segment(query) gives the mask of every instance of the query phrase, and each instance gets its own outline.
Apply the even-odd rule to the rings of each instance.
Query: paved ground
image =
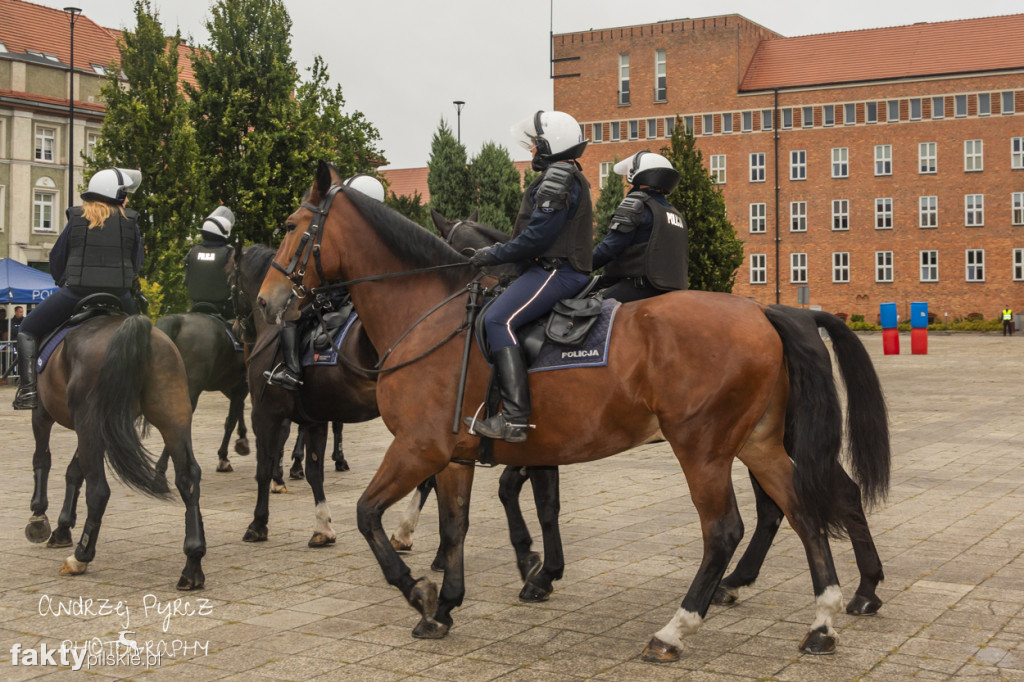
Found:
[[[270,541],[256,546],[240,542],[253,508],[254,457],[233,457],[235,474],[215,474],[213,464],[226,402],[208,394],[201,400],[193,435],[204,471],[202,505],[208,542],[206,591],[184,595],[172,589],[182,567],[183,507],[134,495],[114,481],[96,559],[86,575],[70,578],[56,575],[65,551],[28,543],[23,535],[31,492],[31,437],[28,415],[10,410],[11,388],[0,389],[0,426],[11,479],[0,501],[0,593],[0,678],[16,680],[55,675],[58,666],[25,666],[26,650],[58,646],[62,640],[108,642],[124,635],[163,654],[154,658],[86,659],[88,671],[102,678],[182,679],[398,680],[412,677],[438,680],[719,679],[831,680],[921,678],[1024,679],[1024,455],[1019,405],[1024,374],[1024,336],[932,334],[929,356],[882,356],[880,335],[862,336],[883,379],[891,413],[895,458],[891,498],[869,518],[888,576],[879,593],[886,603],[877,616],[860,619],[839,615],[840,650],[833,657],[800,656],[796,646],[813,618],[813,599],[805,559],[796,535],[784,525],[759,584],[744,591],[734,608],[713,607],[679,663],[659,666],[637,660],[648,638],[670,619],[700,560],[701,538],[682,474],[665,444],[649,445],[604,461],[563,470],[563,526],[568,570],[549,603],[525,606],[516,600],[519,585],[496,492],[498,472],[478,471],[467,549],[468,595],[447,640],[418,642],[409,635],[418,618],[384,579],[355,526],[354,504],[379,461],[388,436],[380,421],[346,428],[346,452],[353,471],[328,474],[328,492],[338,533],[338,545],[317,551],[305,547],[313,525],[309,488],[302,481],[272,499]],[[409,561],[416,575],[426,573],[436,545],[436,511],[428,505]],[[71,434],[55,431],[50,519],[59,511],[63,468],[74,445]],[[857,571],[848,543],[834,542],[834,552],[847,597],[851,596]],[[752,529],[753,506],[745,469],[733,470],[742,513]],[[127,616],[103,612],[104,600],[128,608]],[[12,666],[12,648],[19,645],[19,666]],[[76,610],[55,616],[59,604]],[[90,614],[79,611],[91,599]]]

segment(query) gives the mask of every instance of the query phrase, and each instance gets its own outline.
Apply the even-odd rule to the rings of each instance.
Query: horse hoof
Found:
[[[811,630],[807,634],[799,646],[800,652],[815,655],[823,655],[834,654],[836,649],[837,637],[818,630]]]
[[[230,473],[234,471],[232,465],[228,459],[218,460],[218,464],[216,470],[217,472],[226,473]]]
[[[846,612],[851,615],[860,616],[875,615],[881,607],[883,602],[876,596],[869,597],[859,594],[855,594],[846,607]]]
[[[424,617],[415,627],[412,632],[413,638],[424,639],[441,639],[445,637],[450,629],[449,626],[439,622],[431,618]]]
[[[265,528],[258,530],[251,528],[248,528],[243,536],[243,541],[252,543],[257,542],[263,542],[268,540],[268,530]]]
[[[273,481],[272,480],[270,488],[270,492],[273,494],[280,494],[287,493],[287,488],[286,484]]]
[[[390,541],[392,547],[398,552],[403,553],[411,551],[412,547],[412,543],[410,539],[408,542],[399,539],[393,534]]]
[[[527,581],[524,585],[518,597],[520,601],[528,603],[537,603],[544,602],[548,600],[553,590],[536,584],[535,582]]]
[[[349,471],[350,468],[347,462],[343,459],[341,460],[335,460],[335,471],[340,472]]]
[[[53,532],[47,542],[47,548],[64,548],[72,546],[73,542],[70,529],[59,525]]]
[[[301,480],[305,479],[303,470],[300,468],[294,468],[289,471],[289,478],[292,480]]]
[[[48,519],[45,515],[39,515],[31,517],[25,529],[26,538],[31,542],[36,544],[44,542],[50,537],[51,529]]]
[[[88,566],[88,562],[80,562],[72,555],[65,559],[59,572],[59,575],[80,575],[85,573]]]
[[[177,591],[189,591],[203,589],[205,586],[205,577],[202,571],[198,571],[197,575],[189,576],[184,570],[176,586]]]
[[[166,494],[170,492],[170,490],[165,473],[161,471],[156,473],[153,478],[151,484],[151,489],[158,494]]]
[[[727,606],[734,605],[737,601],[738,596],[736,591],[728,588],[724,588],[721,585],[717,587],[712,599],[712,604]]]
[[[241,456],[245,456],[249,455],[251,451],[247,439],[240,438],[236,440],[234,447],[234,451]]]
[[[655,663],[669,663],[678,661],[681,653],[679,648],[664,642],[656,637],[652,637],[641,656],[642,660]]]
[[[538,574],[542,568],[543,563],[539,553],[530,551],[527,555],[517,562],[517,566],[522,580],[525,584],[531,578]]]
[[[418,580],[412,589],[408,598],[409,604],[418,611],[424,618],[428,618],[428,614],[432,614],[436,613],[438,592],[436,585],[425,577]]]
[[[315,532],[308,543],[308,547],[315,548],[323,547],[335,544],[337,538],[328,536],[321,532]]]

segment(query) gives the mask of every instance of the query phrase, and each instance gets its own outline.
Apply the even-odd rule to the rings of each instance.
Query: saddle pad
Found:
[[[608,348],[615,316],[621,304],[616,299],[608,299],[603,302],[600,317],[591,330],[583,344],[571,347],[556,344],[546,339],[536,360],[531,363],[528,369],[529,373],[562,369],[606,366],[608,361]]]
[[[351,326],[357,318],[357,314],[353,311],[347,319],[344,325],[340,328],[336,334],[333,344],[321,352],[317,352],[312,349],[306,352],[301,363],[303,367],[312,366],[333,366],[338,364],[338,353],[336,348],[340,348],[343,341]]]
[[[244,350],[244,347],[234,334],[231,323],[220,316],[209,313],[202,313],[207,315],[220,323],[224,329],[233,345],[235,351],[240,352]]]
[[[74,325],[60,330],[47,339],[37,358],[37,373],[42,372],[56,348],[64,339],[68,333],[81,325]]]

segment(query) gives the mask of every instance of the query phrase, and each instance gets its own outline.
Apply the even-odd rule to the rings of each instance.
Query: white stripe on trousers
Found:
[[[557,273],[557,268],[552,270],[542,286],[538,288],[534,295],[510,316],[506,324],[506,329],[513,342],[513,345],[519,345],[515,334],[513,330],[512,320],[535,300],[537,297],[552,280]]]

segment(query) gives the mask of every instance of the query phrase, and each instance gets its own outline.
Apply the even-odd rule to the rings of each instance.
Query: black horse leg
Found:
[[[331,515],[324,491],[324,463],[327,440],[327,424],[323,423],[306,427],[306,478],[313,492],[315,507],[315,527],[313,535],[308,544],[309,547],[321,547],[334,544],[336,540],[336,535],[331,525]]]
[[[845,608],[848,614],[861,616],[875,614],[883,604],[876,592],[877,585],[884,579],[883,568],[868,527],[861,501],[860,489],[841,467],[837,467],[836,476],[838,480],[837,489],[844,500],[844,508],[847,512],[847,517],[844,523],[851,541],[860,575],[860,582],[854,595]]]
[[[289,474],[289,478],[293,480],[300,480],[304,478],[303,465],[303,461],[304,453],[307,448],[308,431],[312,426],[299,426],[296,440],[291,454],[292,464]]]
[[[515,553],[517,566],[524,583],[542,568],[542,560],[538,553],[531,551],[532,539],[519,504],[519,496],[528,477],[527,467],[518,467],[506,466],[499,480],[499,498],[504,508],[509,528],[510,539]]]
[[[163,434],[175,467],[175,483],[185,507],[185,528],[184,551],[186,558],[186,564],[177,583],[177,590],[202,589],[205,585],[205,577],[201,567],[201,560],[205,556],[206,548],[205,534],[199,505],[200,495],[201,470],[192,450],[190,430],[183,433]]]
[[[218,459],[217,472],[233,472],[233,468],[229,460],[228,453],[228,449],[240,412],[240,405],[236,398],[228,395],[229,401],[229,410],[224,425],[224,434],[218,452]]]
[[[558,522],[560,509],[559,478],[558,468],[554,466],[526,466],[526,472],[531,482],[537,512],[541,527],[544,549],[544,563],[540,571],[534,575],[527,578],[519,596],[520,601],[531,602],[547,601],[553,589],[552,581],[562,579],[564,568],[564,558]]]
[[[283,464],[284,450],[290,430],[291,421],[286,419],[287,427],[283,435],[279,444],[275,450],[277,457],[273,464],[271,477],[272,481],[270,492],[275,494],[287,492],[287,487],[284,478]],[[300,427],[296,438],[301,437],[302,431]],[[293,458],[296,456],[293,451]]]
[[[104,450],[98,443],[93,441],[93,437],[79,434],[79,455],[81,471],[85,476],[87,516],[79,542],[74,551],[73,555],[66,558],[60,571],[62,575],[75,575],[84,573],[89,563],[94,561],[98,536],[106,506],[109,500],[110,489],[105,476],[104,465]]]
[[[247,387],[243,387],[238,397],[237,410],[238,419],[237,422],[237,438],[234,448],[237,455],[246,456],[250,454],[250,449],[247,438],[247,429],[245,421],[245,398],[248,393]],[[234,400],[231,405],[234,406]]]
[[[740,588],[751,585],[755,582],[783,518],[783,513],[776,503],[767,495],[752,473],[747,471],[754,490],[757,518],[755,530],[750,542],[733,571],[720,582],[712,601],[716,604],[726,605],[735,603]]]
[[[66,490],[62,509],[58,518],[58,525],[47,542],[47,547],[54,548],[70,547],[73,543],[71,530],[76,525],[77,515],[77,503],[84,478],[77,451],[69,463],[65,476]]]
[[[408,505],[399,522],[399,530],[391,536],[390,543],[395,550],[401,552],[409,552],[412,548],[412,536],[418,523],[420,513],[431,491],[436,488],[435,476],[431,476],[419,484],[410,497]],[[440,552],[435,558],[432,569],[438,571],[444,570],[443,557]]]
[[[282,454],[284,443],[288,436],[289,420],[283,420],[254,417],[253,426],[256,445],[256,461],[257,500],[252,520],[243,536],[243,541],[248,542],[266,541],[268,536],[269,504],[269,497],[274,467]]]
[[[343,423],[339,421],[334,421],[332,426],[334,441],[334,447],[332,455],[332,459],[335,463],[335,471],[349,471],[350,467],[345,458],[343,450]]]
[[[49,447],[49,442],[53,421],[42,408],[36,408],[32,414],[32,426],[35,445],[33,456],[33,467],[34,489],[30,504],[32,515],[25,529],[26,538],[33,543],[45,542],[50,534],[51,528],[46,513],[48,506],[48,496],[47,491],[48,477],[51,466],[51,453]]]

